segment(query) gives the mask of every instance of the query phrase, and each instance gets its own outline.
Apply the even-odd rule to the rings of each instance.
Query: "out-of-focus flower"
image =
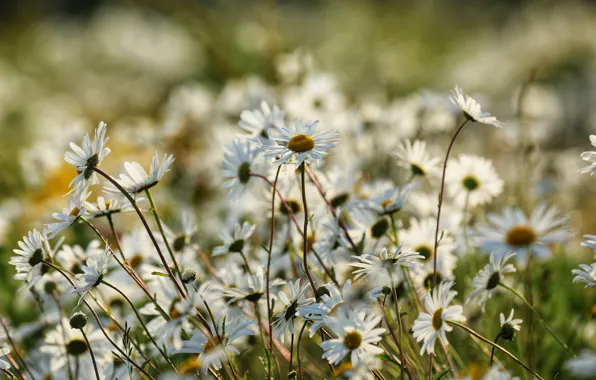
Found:
[[[586,283],[585,288],[592,288],[596,287],[596,262],[590,265],[582,264],[579,265],[579,269],[573,269],[572,274],[576,276],[573,280],[573,283]]]
[[[476,102],[473,98],[464,94],[462,89],[456,85],[452,93],[451,97],[452,102],[460,108],[466,118],[471,121],[492,125],[500,128],[504,125],[489,113],[487,112],[482,112],[480,104]]]
[[[469,208],[489,203],[492,199],[500,195],[503,189],[503,182],[499,177],[491,161],[485,158],[473,155],[467,155],[463,154],[449,162],[446,175],[447,188],[450,197],[454,199],[456,204],[463,207],[466,203]]]
[[[588,173],[592,176],[596,171],[596,151],[586,151],[581,154],[581,158],[585,161],[590,163],[591,164],[581,169],[580,171],[583,175]],[[595,148],[596,146],[596,135],[590,135],[590,139],[591,143]]]
[[[490,262],[473,278],[472,283],[474,289],[467,299],[466,303],[469,303],[474,298],[479,297],[479,301],[483,311],[484,311],[487,300],[493,295],[500,281],[502,281],[505,274],[512,273],[516,271],[515,267],[511,264],[505,264],[512,257],[516,255],[515,253],[511,253],[504,256],[491,253],[490,258]]]
[[[136,162],[125,162],[124,165],[125,173],[120,174],[118,182],[128,193],[133,194],[140,193],[153,187],[162,179],[164,175],[169,169],[174,160],[174,156],[171,154],[164,154],[164,157],[160,165],[157,152],[154,152],[149,174],[147,174],[141,165]],[[105,185],[104,190],[109,193],[121,193],[111,182]]]

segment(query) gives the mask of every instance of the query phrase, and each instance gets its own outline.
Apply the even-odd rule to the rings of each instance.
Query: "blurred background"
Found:
[[[492,158],[507,187],[496,210],[506,203],[529,209],[540,200],[549,200],[570,216],[576,239],[565,254],[576,260],[565,265],[564,276],[571,282],[570,268],[577,262],[587,262],[593,253],[579,246],[582,233],[596,233],[596,183],[576,171],[583,166],[578,154],[590,148],[588,135],[596,132],[596,4],[586,1],[409,1],[398,4],[388,1],[241,0],[203,1],[0,0],[0,279],[0,306],[18,320],[32,319],[31,311],[15,299],[14,268],[6,263],[21,236],[34,227],[40,228],[68,202],[64,197],[74,169],[62,159],[70,141],[79,141],[102,120],[108,123],[111,153],[101,167],[115,175],[125,160],[136,160],[148,167],[153,150],[175,153],[176,165],[157,195],[167,217],[173,218],[180,207],[194,207],[200,223],[201,246],[211,247],[230,210],[241,213],[220,194],[222,146],[240,132],[237,124],[241,110],[257,108],[262,100],[281,105],[289,117],[319,119],[326,128],[339,130],[346,140],[370,135],[369,148],[355,153],[375,172],[399,178],[395,165],[388,165],[390,148],[406,137],[427,139],[434,153],[442,156],[458,115],[449,103],[448,92],[456,83],[508,126],[498,131],[477,124],[469,128],[455,149]],[[68,243],[86,243],[92,236],[81,227],[68,232]],[[594,319],[596,310],[580,310]]]

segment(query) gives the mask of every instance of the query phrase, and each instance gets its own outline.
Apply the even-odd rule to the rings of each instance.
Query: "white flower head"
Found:
[[[223,188],[228,190],[228,196],[232,199],[236,200],[244,193],[253,179],[252,174],[261,172],[263,168],[259,164],[259,155],[257,150],[250,141],[245,140],[235,139],[232,145],[228,145],[224,146],[224,157],[222,174],[224,178]]]
[[[385,247],[378,255],[364,254],[360,256],[353,256],[355,262],[350,264],[350,266],[357,268],[353,273],[355,275],[354,280],[372,275],[376,277],[380,275],[383,276],[392,271],[394,267],[401,266],[410,267],[422,265],[423,256],[409,248],[399,245],[390,255]]]
[[[14,279],[24,281],[31,282],[34,268],[41,264],[46,255],[44,247],[44,237],[35,229],[27,233],[18,244],[20,249],[14,249],[13,252],[17,255],[11,257],[8,263],[15,266],[16,272]]]
[[[426,294],[424,301],[426,312],[421,312],[415,321],[412,329],[414,338],[418,341],[424,341],[420,353],[421,355],[425,352],[429,354],[434,354],[434,348],[437,338],[441,339],[443,344],[448,345],[449,343],[446,336],[446,332],[452,331],[453,327],[449,325],[447,321],[465,322],[466,318],[463,314],[463,308],[459,305],[449,305],[457,293],[450,288],[455,284],[452,281],[442,282],[437,288],[435,288]]]
[[[304,306],[312,303],[315,299],[305,297],[306,293],[311,285],[307,282],[300,286],[300,278],[294,282],[290,282],[288,286],[290,290],[289,298],[282,290],[278,294],[278,298],[284,306],[283,310],[275,315],[272,327],[274,330],[274,337],[283,343],[285,334],[287,332],[293,333],[295,328],[295,318],[301,314],[300,309]]]
[[[140,193],[153,187],[164,178],[163,177],[175,159],[172,154],[165,154],[160,164],[157,152],[155,152],[154,155],[151,162],[149,175],[147,174],[143,167],[137,162],[124,162],[124,169],[125,172],[119,175],[118,183],[130,194],[135,194]],[[111,182],[105,185],[104,190],[109,193],[121,193]]]
[[[392,187],[375,196],[361,202],[361,206],[365,208],[373,211],[381,215],[389,215],[400,211],[404,206],[411,191],[417,188],[418,185],[412,183],[406,185],[401,189],[398,187]]]
[[[108,263],[111,253],[108,247],[101,253],[88,258],[85,266],[82,267],[83,273],[76,274],[75,284],[69,293],[70,294],[80,294],[81,296],[77,305],[80,305],[85,295],[93,288],[100,284],[107,272],[108,268]]]
[[[98,179],[97,174],[92,170],[99,165],[110,152],[110,148],[104,147],[109,138],[105,137],[107,125],[102,120],[95,131],[95,138],[92,142],[88,134],[86,134],[82,142],[82,146],[79,146],[71,141],[69,145],[72,150],[65,153],[64,157],[65,161],[75,166],[78,174],[70,183],[68,186],[74,188],[70,191],[76,191],[90,184],[98,184]]]
[[[228,253],[241,253],[248,242],[247,240],[251,237],[256,227],[255,225],[245,221],[243,224],[236,224],[233,233],[231,234],[225,229],[220,236],[220,239],[223,240],[223,244],[214,248],[213,251],[213,256],[222,255]]]
[[[11,351],[9,348],[0,346],[0,370],[9,370],[11,366],[9,362],[6,361],[1,359],[3,357],[8,355]],[[0,338],[2,337],[1,335]]]
[[[104,198],[103,196],[99,196],[96,203],[86,202],[85,205],[86,213],[92,218],[98,218],[106,216],[110,216],[117,213],[125,212],[134,211],[134,210],[129,201],[125,199],[120,199],[117,197],[112,197],[108,199]]]
[[[515,331],[519,331],[521,328],[521,323],[524,322],[520,319],[513,319],[514,309],[512,309],[507,319],[505,317],[503,313],[500,313],[500,323],[501,327],[500,336],[507,341],[512,341]]]
[[[272,108],[263,100],[260,105],[260,109],[255,109],[251,111],[247,110],[243,110],[240,115],[239,126],[248,132],[252,138],[258,138],[262,143],[271,144],[275,142],[269,140],[269,137],[272,132],[278,129],[284,128],[285,124],[284,119],[284,114],[276,104]]]
[[[45,226],[44,233],[48,239],[53,239],[56,235],[76,222],[83,216],[86,210],[86,201],[91,192],[86,192],[86,188],[82,188],[73,193],[70,194],[68,208],[64,208],[61,213],[53,213],[52,217],[59,221],[54,223],[48,224]]]
[[[397,147],[395,155],[398,160],[398,165],[403,168],[409,171],[411,176],[415,176],[433,178],[438,175],[438,164],[440,163],[440,159],[436,157],[431,157],[426,148],[426,141],[416,140],[413,142],[409,139],[405,139],[404,142]]]
[[[487,300],[494,294],[498,285],[503,279],[504,275],[508,273],[512,273],[516,271],[515,267],[511,264],[505,264],[512,257],[516,255],[516,253],[510,253],[504,256],[502,255],[498,255],[493,252],[490,256],[490,262],[473,278],[472,283],[474,290],[469,296],[466,302],[467,305],[474,298],[479,297],[482,310],[484,312]]]
[[[573,283],[586,283],[585,288],[596,288],[596,262],[590,265],[584,264],[580,264],[578,269],[573,269],[571,274],[575,275],[574,280],[573,278]]]
[[[488,112],[482,112],[481,105],[469,96],[464,94],[462,89],[456,85],[450,97],[451,101],[458,106],[468,120],[485,124],[491,125],[500,128],[504,125]]]
[[[450,197],[454,199],[456,204],[462,206],[467,202],[467,206],[470,207],[487,204],[494,198],[501,194],[504,183],[499,177],[493,165],[491,160],[479,156],[462,154],[455,159],[450,161],[447,169],[446,178],[447,189]]]
[[[592,177],[596,171],[596,151],[588,151],[581,153],[581,159],[585,161],[590,163],[589,165],[581,169],[580,172],[581,174],[585,174],[589,173]],[[596,135],[590,135],[590,141],[593,146],[596,147]]]
[[[316,132],[318,121],[304,121],[297,118],[290,126],[279,129],[279,134],[271,136],[271,139],[278,141],[281,145],[269,145],[259,144],[263,150],[267,159],[275,159],[274,164],[279,165],[289,163],[300,165],[305,162],[310,164],[319,160],[328,154],[328,150],[333,148],[339,144],[339,133],[330,131]]]
[[[593,378],[596,374],[596,351],[585,350],[576,358],[569,359],[564,365],[565,369],[575,376],[579,377],[588,378]]]
[[[596,235],[591,235],[587,234],[582,237],[585,239],[581,244],[581,245],[591,249],[596,250]]]

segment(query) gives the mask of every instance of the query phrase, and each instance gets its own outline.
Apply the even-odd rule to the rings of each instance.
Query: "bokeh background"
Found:
[[[596,4],[585,1],[408,1],[398,4],[388,1],[241,0],[201,1],[3,0],[0,9],[0,306],[16,324],[35,318],[35,309],[20,297],[7,261],[23,233],[50,220],[50,214],[66,205],[64,195],[74,169],[62,160],[70,141],[78,142],[102,120],[109,124],[111,154],[103,165],[106,171],[116,174],[125,159],[148,164],[154,149],[174,153],[177,164],[157,195],[167,220],[181,207],[194,208],[200,224],[200,244],[208,250],[235,206],[223,201],[220,172],[223,148],[239,131],[237,124],[241,110],[256,108],[262,100],[282,105],[288,115],[317,119],[329,129],[360,131],[370,142],[368,150],[355,152],[375,172],[398,178],[401,174],[384,153],[404,138],[425,137],[435,154],[442,155],[458,115],[448,102],[448,91],[457,83],[508,125],[499,131],[474,124],[457,143],[456,151],[490,156],[507,185],[498,205],[515,204],[529,210],[539,201],[548,200],[570,216],[574,237],[544,281],[551,281],[553,275],[571,288],[571,267],[591,260],[592,253],[579,245],[583,233],[596,233],[596,180],[576,172],[583,166],[578,154],[590,148],[588,135],[596,132]],[[564,306],[574,308],[576,317],[595,319],[594,297],[575,284]],[[81,227],[68,232],[68,243],[86,243],[92,236]]]

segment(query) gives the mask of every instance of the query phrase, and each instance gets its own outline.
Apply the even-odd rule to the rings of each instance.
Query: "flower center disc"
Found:
[[[292,151],[300,153],[312,150],[315,146],[314,140],[309,136],[302,134],[294,136],[289,140],[288,144],[288,148]]]
[[[424,261],[426,261],[432,257],[432,255],[433,249],[425,245],[419,245],[421,246],[417,246],[414,250],[424,257]]]
[[[347,333],[345,337],[344,338],[344,346],[350,350],[353,350],[361,346],[362,341],[362,337],[360,333],[356,331],[352,331],[348,333]]]
[[[500,273],[498,272],[496,272],[492,274],[487,283],[486,289],[489,290],[493,289],[499,284],[500,278]]]
[[[34,266],[40,263],[43,259],[43,252],[41,248],[37,248],[39,249],[36,249],[28,261],[29,265],[33,267]]]
[[[71,355],[75,356],[79,356],[83,354],[87,351],[88,348],[86,342],[83,340],[78,339],[74,339],[74,340],[69,341],[66,346],[67,352]]]
[[[477,178],[473,176],[465,176],[462,181],[462,185],[469,191],[473,191],[479,188],[480,184]]]
[[[533,228],[527,225],[519,225],[512,228],[507,232],[505,240],[509,245],[516,246],[529,246],[537,240],[537,236]]]
[[[436,310],[432,317],[432,325],[434,329],[438,331],[442,326],[442,321],[443,323],[442,316],[443,308],[440,308]]]
[[[249,182],[251,174],[252,174],[250,162],[244,162],[238,167],[238,171],[237,173],[239,181],[243,184],[245,184]]]

